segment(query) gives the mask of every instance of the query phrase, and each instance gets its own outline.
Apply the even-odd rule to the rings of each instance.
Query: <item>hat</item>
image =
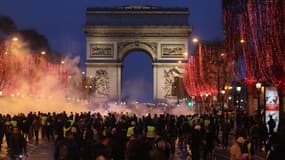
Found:
[[[242,137],[238,137],[236,141],[239,143],[245,143],[246,140]]]

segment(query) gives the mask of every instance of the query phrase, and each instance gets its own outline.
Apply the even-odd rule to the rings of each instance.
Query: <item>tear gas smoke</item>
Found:
[[[45,59],[48,54],[30,54],[33,52],[28,49],[24,43],[19,41],[10,43],[6,49],[0,51],[0,113],[5,114],[13,114],[35,112],[73,112],[88,112],[86,111],[98,112],[105,114],[110,112],[134,114],[141,116],[145,115],[149,113],[154,114],[170,113],[171,114],[193,114],[192,110],[183,105],[179,107],[157,106],[153,104],[137,103],[120,104],[113,102],[108,102],[96,104],[89,104],[84,96],[86,91],[83,86],[82,79],[85,74],[83,74],[78,67],[80,57],[70,58],[66,57],[62,62],[63,63],[53,64]],[[143,92],[138,92],[138,91],[143,91],[144,85],[144,81],[138,79],[137,82],[141,84],[140,89],[136,88],[131,88],[127,93],[133,94],[137,97],[142,96]],[[91,95],[90,99],[95,99]]]

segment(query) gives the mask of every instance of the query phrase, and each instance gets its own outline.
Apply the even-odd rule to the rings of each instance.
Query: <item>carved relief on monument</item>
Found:
[[[106,58],[104,57],[109,58],[114,56],[114,49],[113,44],[90,44],[90,57],[93,58],[99,57]]]
[[[162,43],[161,48],[162,57],[167,58],[182,58],[184,56],[185,50],[185,45],[183,44],[163,44]]]
[[[164,95],[165,97],[172,96],[173,90],[176,89],[172,87],[176,87],[174,85],[175,81],[175,77],[182,77],[183,73],[179,71],[179,70],[175,68],[172,68],[168,70],[164,69],[164,83],[163,90],[165,91],[165,95]]]
[[[109,96],[109,90],[110,88],[109,83],[109,79],[108,72],[105,70],[104,70],[100,69],[102,70],[97,70],[95,76],[95,89],[96,87],[95,92],[96,94],[104,96]]]

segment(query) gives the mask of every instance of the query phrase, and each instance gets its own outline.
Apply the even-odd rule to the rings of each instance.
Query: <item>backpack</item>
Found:
[[[59,160],[69,160],[70,158],[69,157],[70,153],[68,152],[70,152],[70,148],[68,143],[66,142],[62,142],[59,147]]]

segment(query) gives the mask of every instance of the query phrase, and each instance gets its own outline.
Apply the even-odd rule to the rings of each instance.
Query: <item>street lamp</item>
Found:
[[[237,86],[236,89],[239,93],[241,90],[241,86]]]
[[[236,90],[238,93],[238,104],[237,104],[239,108],[240,103],[239,105],[240,98],[241,86],[237,86],[236,89]]]
[[[227,91],[223,90],[221,92],[223,96],[222,97],[222,109],[221,107],[222,111],[222,120],[224,116],[224,96],[226,92]]]
[[[259,118],[260,112],[260,95],[261,83],[259,82],[257,83],[256,84],[257,92],[258,100],[257,113]]]
[[[192,41],[194,43],[198,43],[199,41],[199,39],[197,38],[193,38]]]
[[[18,41],[19,39],[17,37],[13,37],[12,41],[13,40],[14,41]]]
[[[240,41],[241,44],[245,43],[245,41],[246,40],[242,39]]]
[[[238,106],[239,108],[239,103],[240,101],[239,100],[240,98],[241,86],[237,86],[236,89],[237,93],[238,91],[238,94],[237,107],[234,108],[236,109],[235,110],[235,115],[234,128],[235,134],[237,130],[237,109]]]

